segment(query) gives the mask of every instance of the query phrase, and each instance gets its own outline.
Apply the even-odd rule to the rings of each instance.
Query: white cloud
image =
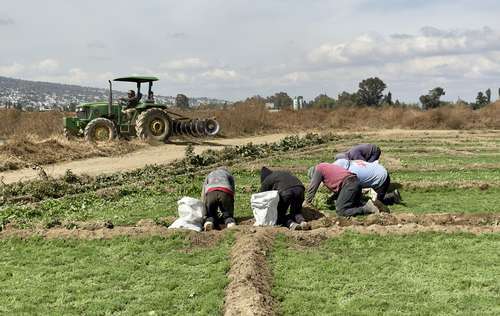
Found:
[[[310,76],[308,73],[304,72],[291,72],[293,73],[289,73],[284,76],[283,77],[284,81],[291,83],[298,83],[308,81],[310,80]]]
[[[174,60],[162,63],[160,67],[173,70],[177,70],[198,69],[203,69],[208,67],[209,66],[207,62],[206,62],[200,58],[196,58],[192,57],[193,58],[187,58]]]
[[[223,80],[231,80],[238,79],[239,77],[238,73],[234,70],[227,70],[218,68],[214,68],[201,74],[201,77],[208,79]]]
[[[404,60],[418,57],[441,56],[464,54],[482,53],[500,50],[500,33],[486,27],[478,30],[457,30],[447,31],[429,27],[423,27],[417,35],[397,34],[387,37],[376,34],[367,34],[357,37],[350,41],[342,43],[326,43],[311,51],[308,55],[308,61],[314,64],[347,65],[383,63],[398,60]]]
[[[3,76],[8,76],[6,77],[14,76],[22,72],[25,68],[23,65],[15,62],[10,65],[2,66],[0,66],[0,75]]]
[[[48,58],[50,59],[45,59],[37,63],[34,67],[36,69],[42,72],[52,72],[58,69],[59,67],[59,62],[53,59],[52,59]]]

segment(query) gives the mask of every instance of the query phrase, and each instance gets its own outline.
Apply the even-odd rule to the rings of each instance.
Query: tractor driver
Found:
[[[120,100],[125,102],[125,107],[123,111],[125,113],[129,120],[130,120],[135,109],[139,102],[139,98],[138,98],[133,90],[129,90],[126,98],[124,97],[120,98]]]

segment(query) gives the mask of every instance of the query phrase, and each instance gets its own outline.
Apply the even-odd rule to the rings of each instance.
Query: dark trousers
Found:
[[[365,212],[363,205],[361,201],[362,193],[362,189],[358,179],[356,176],[351,176],[344,179],[344,180],[335,203],[337,215],[348,217],[349,216],[363,215]]]
[[[278,225],[284,225],[289,227],[292,222],[296,222],[300,224],[304,219],[301,212],[302,210],[302,205],[304,201],[304,193],[305,189],[301,186],[296,186],[279,192],[279,197],[280,199],[277,207],[278,215]],[[290,207],[290,213],[287,217],[287,211]]]
[[[381,201],[383,204],[387,205],[391,205],[395,204],[395,198],[393,193],[387,193],[389,189],[391,180],[389,174],[388,174],[386,179],[382,186],[375,190],[377,194],[377,200]]]
[[[217,225],[221,223],[228,224],[234,222],[234,197],[230,194],[223,191],[210,191],[205,196],[205,205],[207,212],[207,220]]]

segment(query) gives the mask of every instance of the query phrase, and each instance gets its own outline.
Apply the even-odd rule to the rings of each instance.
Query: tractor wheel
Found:
[[[172,133],[172,122],[168,114],[162,110],[157,108],[153,108],[143,112],[139,114],[137,118],[135,127],[137,136],[142,140],[146,140],[165,141],[169,138]]]
[[[86,141],[91,142],[106,142],[114,140],[117,136],[117,132],[115,124],[111,120],[104,118],[97,118],[89,122],[84,131],[84,136]]]

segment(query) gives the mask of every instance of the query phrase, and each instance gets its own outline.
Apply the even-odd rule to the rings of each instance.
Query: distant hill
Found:
[[[55,108],[66,109],[73,107],[80,103],[101,100],[107,100],[109,91],[105,89],[46,82],[32,81],[4,77],[0,76],[0,107],[10,107],[28,110],[50,110]],[[190,98],[190,106],[195,107],[204,104],[223,104],[227,101],[207,98]],[[163,96],[155,95],[157,102],[171,104],[175,104],[175,97],[169,96]],[[118,97],[125,96],[125,92],[117,91],[113,90],[114,97]]]

